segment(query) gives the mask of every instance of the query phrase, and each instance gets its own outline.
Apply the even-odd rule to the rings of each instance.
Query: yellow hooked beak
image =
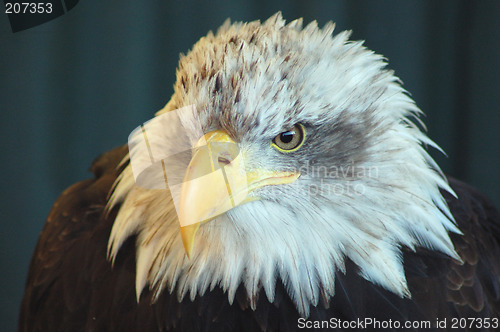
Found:
[[[227,211],[237,206],[258,198],[248,196],[253,190],[266,185],[273,185],[290,183],[296,180],[300,174],[296,172],[264,170],[266,169],[246,170],[244,162],[244,158],[237,145],[224,131],[214,131],[207,134],[200,139],[195,147],[196,149],[186,171],[181,190],[179,209],[179,217],[181,236],[187,256],[190,257],[194,246],[195,235],[202,222],[206,222]]]

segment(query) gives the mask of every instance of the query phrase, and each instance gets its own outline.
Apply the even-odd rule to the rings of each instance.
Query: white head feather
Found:
[[[347,257],[358,266],[363,277],[401,296],[410,296],[402,263],[401,246],[412,248],[419,246],[439,251],[458,259],[447,231],[458,232],[439,188],[452,192],[436,164],[423,148],[423,144],[435,146],[407,117],[418,116],[420,111],[406,94],[391,71],[387,71],[382,57],[364,48],[361,42],[348,41],[349,31],[331,37],[334,25],[330,23],[320,30],[314,22],[303,28],[301,19],[286,24],[279,13],[264,22],[224,24],[215,35],[210,33],[199,41],[188,55],[181,57],[173,98],[159,114],[192,104],[196,105],[205,132],[222,127],[233,135],[254,157],[252,166],[271,166],[283,159],[266,150],[258,137],[272,138],[294,123],[306,122],[318,128],[319,136],[309,135],[319,145],[297,159],[302,161],[301,167],[308,168],[296,182],[285,186],[263,187],[259,194],[262,199],[238,206],[201,227],[196,236],[196,246],[191,258],[187,259],[180,236],[177,217],[169,190],[148,190],[136,186],[130,165],[121,174],[110,202],[110,207],[121,204],[109,241],[109,256],[114,259],[126,238],[137,234],[137,267],[136,288],[138,297],[147,284],[158,296],[162,291],[176,292],[180,300],[189,293],[192,299],[219,285],[226,292],[231,303],[239,285],[243,283],[251,300],[263,288],[269,300],[273,302],[276,279],[282,279],[301,314],[307,316],[311,305],[317,305],[320,295],[334,297],[335,272],[345,270],[344,262]],[[329,154],[327,171],[336,170],[335,174],[315,174],[311,169],[323,165],[321,156]],[[320,147],[321,135],[329,135],[331,145]]]

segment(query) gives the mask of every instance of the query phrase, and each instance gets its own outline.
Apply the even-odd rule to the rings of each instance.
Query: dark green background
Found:
[[[1,274],[0,331],[15,330],[18,309],[29,262],[37,237],[52,204],[62,190],[73,183],[89,176],[87,169],[94,157],[112,147],[126,143],[129,133],[163,107],[170,97],[179,53],[184,52],[210,29],[215,29],[228,17],[237,20],[265,19],[280,9],[287,20],[303,17],[307,23],[316,18],[321,26],[329,20],[337,21],[337,30],[354,29],[353,39],[366,39],[366,45],[389,59],[389,65],[404,82],[405,87],[427,115],[425,119],[430,135],[448,154],[448,158],[435,154],[437,161],[446,172],[470,182],[492,198],[500,207],[500,1],[316,1],[277,1],[273,0],[255,1],[172,1],[162,0],[124,1],[99,1],[83,0],[70,12],[41,26],[13,34],[6,16],[0,12],[0,42],[1,190]]]

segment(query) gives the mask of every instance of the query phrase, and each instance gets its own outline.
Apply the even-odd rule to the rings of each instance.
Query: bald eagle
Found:
[[[57,200],[45,223],[32,259],[20,313],[19,331],[292,331],[306,328],[327,329],[391,329],[398,330],[443,329],[498,329],[500,309],[500,215],[487,198],[468,185],[443,174],[426,150],[428,146],[440,149],[424,134],[419,111],[381,56],[365,48],[361,42],[349,41],[349,31],[333,35],[334,24],[330,23],[320,29],[314,21],[303,28],[301,18],[286,24],[279,12],[264,22],[226,23],[216,32],[201,38],[187,55],[181,56],[172,98],[155,119],[192,104],[192,117],[184,118],[184,133],[191,148],[177,155],[168,166],[182,169],[178,195],[167,188],[140,186],[131,163],[138,150],[125,145],[99,156],[90,167],[94,177],[71,186]],[[157,126],[156,147],[165,151],[180,143],[173,123],[163,121]],[[227,182],[210,178],[205,181],[194,180],[221,169]],[[147,174],[146,182],[154,183],[162,173]]]

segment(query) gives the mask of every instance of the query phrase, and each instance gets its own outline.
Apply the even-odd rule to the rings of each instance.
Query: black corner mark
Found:
[[[63,0],[65,4],[66,8],[66,11],[68,11],[75,7],[79,1],[80,0]]]
[[[14,33],[34,27],[43,24],[60,16],[75,7],[79,0],[4,0],[4,11],[8,16],[10,22],[11,28]]]

